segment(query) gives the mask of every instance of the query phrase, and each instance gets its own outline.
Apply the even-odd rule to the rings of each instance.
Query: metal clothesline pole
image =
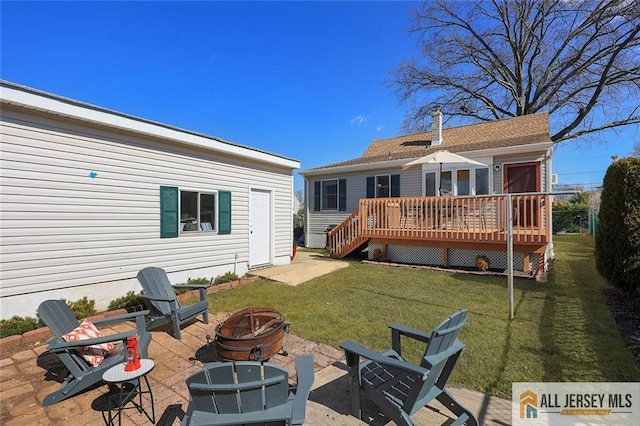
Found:
[[[440,173],[438,179],[439,177],[439,191],[438,195],[441,196],[442,196],[441,187],[442,189],[442,162],[439,163],[440,167]]]
[[[508,277],[508,303],[509,319],[514,320],[513,285],[513,227],[512,218],[513,220],[512,203],[511,194],[507,193],[507,255]]]

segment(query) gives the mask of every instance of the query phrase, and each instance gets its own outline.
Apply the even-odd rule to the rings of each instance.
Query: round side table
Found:
[[[115,425],[113,411],[116,411],[118,419],[118,424],[121,425],[121,413],[124,407],[130,402],[153,423],[155,424],[155,410],[153,397],[151,388],[147,378],[147,374],[152,371],[155,365],[154,361],[150,359],[140,359],[141,367],[133,371],[125,371],[125,367],[126,363],[117,364],[106,371],[103,375],[103,380],[109,384],[111,389],[108,398],[108,419],[105,420],[108,426]],[[151,417],[143,407],[142,394],[148,394],[151,406]],[[146,386],[146,390],[142,390],[142,378]],[[137,403],[135,396],[140,397]]]

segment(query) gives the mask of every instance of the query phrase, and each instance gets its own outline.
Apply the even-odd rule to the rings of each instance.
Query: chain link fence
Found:
[[[553,230],[554,233],[575,233],[593,235],[597,232],[598,220],[598,215],[599,209],[582,209],[578,210],[574,209],[568,210],[553,210],[552,214]]]

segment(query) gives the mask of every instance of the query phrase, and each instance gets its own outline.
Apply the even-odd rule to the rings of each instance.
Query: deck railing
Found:
[[[430,240],[444,242],[448,241],[506,243],[507,233],[507,195],[495,195],[491,196],[459,197],[416,197],[361,199],[358,210],[329,232],[329,252],[336,257],[344,256],[370,238],[385,238],[397,240]],[[511,202],[514,244],[543,244],[549,241],[551,213],[550,208],[550,200],[548,195],[519,195],[511,194]]]

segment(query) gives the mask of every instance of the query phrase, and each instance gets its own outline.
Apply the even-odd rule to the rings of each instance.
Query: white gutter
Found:
[[[555,144],[551,141],[544,141],[505,147],[493,148],[483,150],[462,152],[459,154],[471,158],[475,155],[482,156],[499,156],[513,154],[518,154],[527,153],[536,150],[546,150],[550,148]],[[473,155],[467,155],[469,154],[475,154]]]
[[[381,168],[400,167],[412,159],[408,158],[407,159],[395,160],[388,160],[379,162],[351,165],[339,166],[316,170],[301,171],[299,174],[305,176],[312,176],[330,174],[335,174],[335,172],[347,172],[365,170],[370,170],[376,168]]]
[[[0,87],[0,98],[3,103],[40,111],[61,116],[150,136],[162,138],[183,144],[216,151],[225,154],[246,158],[293,169],[301,168],[299,161],[279,156],[252,148],[224,141],[208,136],[143,119],[61,97],[3,81]]]

